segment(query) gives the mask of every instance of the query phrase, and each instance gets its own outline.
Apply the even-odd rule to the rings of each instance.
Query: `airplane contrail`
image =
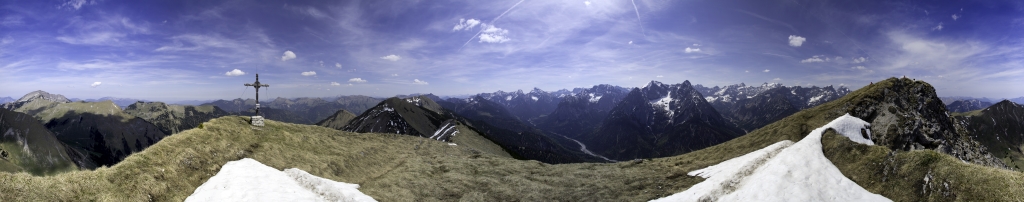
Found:
[[[498,16],[491,20],[491,21],[488,23],[493,25],[493,23],[502,17],[514,8],[526,0],[521,0],[505,11]],[[481,34],[484,29],[481,25],[481,29],[477,33],[461,46],[459,50],[460,50],[465,47],[468,43]]]
[[[637,7],[635,3],[635,0],[631,0],[631,2],[633,5],[637,15],[638,21],[640,25],[642,32],[642,33],[646,38],[645,30],[642,24],[642,20],[640,19],[640,15]]]

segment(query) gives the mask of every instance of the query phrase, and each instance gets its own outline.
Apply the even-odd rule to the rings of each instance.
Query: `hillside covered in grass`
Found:
[[[88,200],[181,201],[211,177],[228,161],[251,158],[277,169],[298,168],[315,175],[336,181],[359,184],[360,191],[380,201],[505,201],[512,200],[535,201],[635,201],[657,199],[685,190],[705,179],[686,175],[691,171],[717,164],[784,140],[798,141],[811,131],[846,113],[871,123],[871,133],[879,146],[862,145],[829,131],[822,138],[823,153],[845,176],[868,191],[896,201],[1007,201],[1024,200],[1024,173],[987,166],[984,161],[971,161],[950,155],[948,150],[930,148],[904,149],[901,136],[921,134],[921,128],[905,127],[890,132],[880,121],[893,114],[935,113],[927,109],[908,102],[883,108],[873,107],[880,103],[887,106],[894,100],[917,98],[885,94],[916,89],[928,93],[930,84],[906,79],[889,79],[861,89],[842,98],[795,114],[738,138],[712,147],[673,157],[610,163],[548,164],[496,156],[467,147],[405,135],[345,132],[323,127],[267,121],[267,126],[257,130],[248,125],[246,118],[234,116],[217,118],[205,123],[201,127],[170,136],[143,151],[133,154],[119,164],[90,171],[78,171],[45,177],[0,172],[0,193],[17,193],[0,195],[0,201],[61,200],[83,201]],[[891,124],[902,124],[901,120],[893,120]]]

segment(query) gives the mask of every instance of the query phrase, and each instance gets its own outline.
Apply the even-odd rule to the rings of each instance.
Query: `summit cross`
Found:
[[[258,74],[256,74],[256,81],[253,83],[247,83],[243,85],[246,86],[251,86],[255,88],[256,92],[256,102],[255,106],[256,112],[253,117],[252,115],[251,123],[252,125],[259,126],[263,126],[263,117],[259,115],[260,104],[259,103],[259,89],[262,87],[269,87],[269,85],[260,83]]]

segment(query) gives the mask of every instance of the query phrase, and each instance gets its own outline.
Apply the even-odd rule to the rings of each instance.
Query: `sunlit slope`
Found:
[[[48,177],[35,177],[25,174],[0,174],[0,193],[19,193],[15,194],[0,194],[0,201],[65,200],[140,200],[180,201],[219,170],[225,162],[249,157],[278,169],[295,167],[328,179],[360,184],[361,191],[381,201],[435,200],[451,200],[468,199],[473,201],[530,200],[550,199],[573,200],[624,200],[651,199],[671,194],[667,191],[684,188],[678,183],[665,178],[672,174],[666,167],[645,163],[549,165],[535,161],[524,161],[495,156],[461,146],[453,146],[424,138],[392,134],[361,134],[345,132],[322,127],[268,121],[267,126],[254,132],[243,117],[232,116],[214,119],[199,128],[185,131],[169,137],[141,152],[134,154],[115,166],[88,171],[79,171]]]

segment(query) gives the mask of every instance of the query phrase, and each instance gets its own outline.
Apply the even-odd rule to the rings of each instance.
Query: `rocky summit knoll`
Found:
[[[850,97],[844,97],[840,106],[834,110],[838,113],[844,111],[861,118],[871,123],[875,143],[896,150],[908,151],[926,149],[933,150],[954,156],[961,160],[982,165],[1004,168],[1005,164],[997,158],[991,155],[986,147],[973,139],[969,135],[957,131],[958,126],[942,102],[937,96],[934,88],[929,84],[920,80],[890,78],[886,80],[869,85],[858,91],[864,92]]]

